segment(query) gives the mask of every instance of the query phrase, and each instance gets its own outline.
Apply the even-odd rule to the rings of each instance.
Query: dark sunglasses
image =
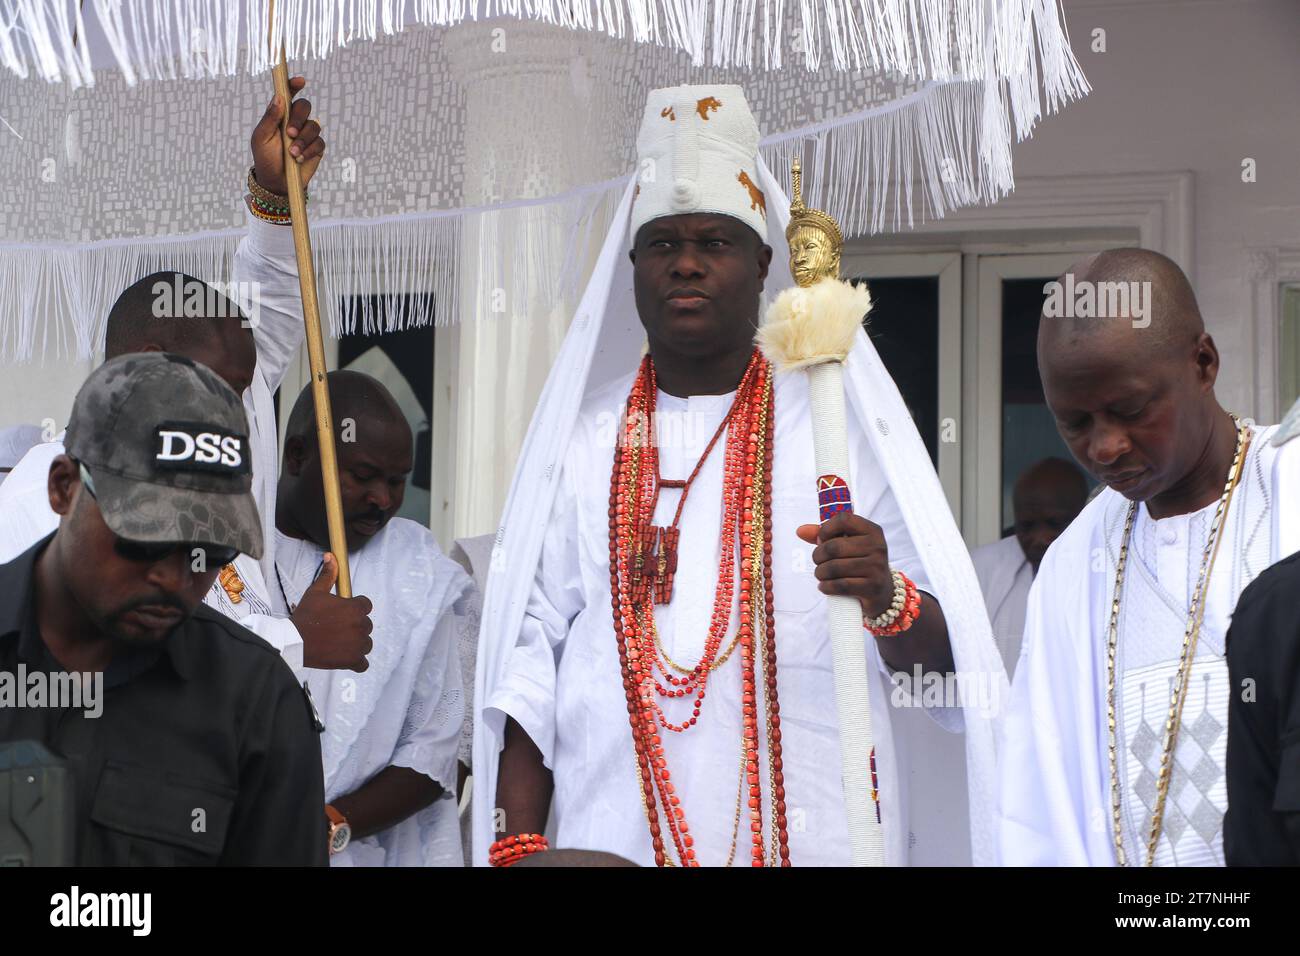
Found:
[[[181,550],[188,552],[194,557],[198,557],[198,552],[203,552],[204,567],[220,568],[231,563],[241,552],[236,548],[186,542],[141,542],[121,537],[114,534],[114,552],[125,560],[141,563],[156,563]],[[91,476],[83,463],[77,461],[82,483],[92,498],[98,501]]]

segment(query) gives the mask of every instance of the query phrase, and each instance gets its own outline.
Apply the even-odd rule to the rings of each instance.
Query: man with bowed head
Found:
[[[1280,556],[1297,530],[1280,506],[1289,490],[1280,477],[1283,458],[1295,451],[1270,444],[1274,428],[1259,427],[1226,411],[1215,397],[1220,358],[1185,274],[1167,257],[1142,249],[1113,249],[1075,264],[1067,275],[1079,283],[1147,283],[1149,314],[1041,318],[1038,357],[1046,399],[1061,435],[1079,464],[1106,486],[1048,550],[1030,593],[1022,653],[1002,731],[999,821],[1002,862],[1029,865],[1222,865],[1226,743],[1230,687],[1224,641],[1241,590]]]

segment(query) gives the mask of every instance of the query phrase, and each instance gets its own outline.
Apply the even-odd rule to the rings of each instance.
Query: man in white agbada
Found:
[[[321,740],[328,816],[332,823],[331,864],[337,866],[463,866],[456,796],[457,758],[464,713],[459,658],[460,627],[473,602],[474,584],[460,566],[441,552],[430,532],[420,524],[397,517],[414,457],[411,430],[392,395],[374,378],[349,370],[329,374],[330,400],[336,423],[339,478],[353,587],[358,601],[373,602],[373,648],[361,673],[306,668],[307,681],[325,728]],[[318,577],[329,545],[311,388],[299,395],[287,426],[276,513],[275,603],[277,613],[290,614]]]
[[[215,294],[205,282],[173,271],[157,272],[136,282],[119,296],[107,318],[106,360],[133,351],[174,351],[209,366],[242,396],[250,431],[254,495],[263,523],[264,554],[260,561],[241,554],[220,574],[204,602],[244,626],[275,647],[300,678],[305,655],[319,667],[363,666],[368,627],[356,605],[319,588],[296,622],[273,613],[267,584],[272,569],[277,452],[277,430],[273,396],[303,341],[303,316],[291,228],[248,215],[248,232],[236,249],[231,272],[231,299]],[[61,436],[31,448],[0,488],[0,564],[13,559],[56,529],[60,519],[49,506],[47,485],[50,463],[64,451]],[[285,192],[283,150],[278,126],[283,107],[272,101],[254,128],[250,142],[256,180],[271,192]],[[304,183],[311,181],[326,148],[308,101],[298,98],[292,103],[290,126],[301,154]],[[295,76],[290,89],[301,92],[306,82]]]
[[[1105,289],[1102,283],[1149,282],[1150,313],[1139,320],[1120,312],[1099,318],[1042,318],[1037,354],[1046,397],[1063,438],[1080,464],[1107,486],[1048,550],[1031,591],[1024,639],[1000,746],[999,844],[1002,863],[1013,865],[1222,865],[1222,826],[1226,803],[1225,754],[1230,688],[1223,641],[1240,591],[1262,570],[1300,547],[1300,519],[1295,502],[1300,472],[1295,445],[1271,446],[1273,429],[1234,419],[1214,397],[1220,354],[1205,328],[1189,283],[1175,263],[1153,252],[1123,248],[1100,254],[1071,268],[1076,289]]]
[[[718,581],[725,432],[710,455],[705,449],[729,411],[752,352],[762,293],[791,285],[784,231],[790,204],[757,153],[758,131],[739,87],[711,86],[659,90],[650,94],[638,143],[639,169],[653,171],[630,183],[530,427],[500,530],[485,602],[476,681],[474,857],[481,866],[494,839],[546,829],[557,847],[609,852],[647,866],[656,862],[612,621],[609,559],[611,473],[638,342],[647,339],[657,381],[657,436],[661,479],[685,479],[701,464],[681,511],[677,568],[670,601],[653,606],[662,656],[689,670],[702,658]],[[887,608],[895,591],[890,567],[904,571],[924,594],[914,625],[895,637],[861,636],[877,678],[871,698],[886,862],[979,860],[991,858],[992,710],[1005,681],[972,570],[925,450],[896,389],[861,331],[845,367],[855,516],[836,515],[836,537],[818,540],[818,502],[806,379],[801,372],[775,377],[771,554],[784,789],[789,856],[793,865],[846,864],[849,854],[824,593],[857,596],[873,617]],[[774,732],[760,728],[762,773],[742,761],[742,651],[716,665],[695,724],[682,734],[661,730],[665,754],[698,863],[751,865],[751,810],[775,833],[768,756]],[[893,670],[944,675],[955,668],[971,680],[958,700],[936,700],[929,714],[964,734],[971,757],[969,825],[962,751],[909,753],[909,724],[928,721],[916,699],[890,681]],[[664,485],[654,523],[669,526],[684,491]],[[662,701],[667,719],[682,723],[694,716],[690,698]],[[909,782],[925,769],[950,783],[909,795]],[[738,606],[733,594],[725,637],[723,649],[737,636]],[[664,823],[667,862],[680,863]]]
[[[1050,545],[1080,512],[1087,499],[1087,483],[1077,466],[1058,458],[1046,458],[1032,465],[1019,475],[1013,488],[1014,533],[995,542],[975,549],[971,557],[992,625],[994,638],[1009,676],[1013,678],[1022,640],[1029,591],[1042,559]]]

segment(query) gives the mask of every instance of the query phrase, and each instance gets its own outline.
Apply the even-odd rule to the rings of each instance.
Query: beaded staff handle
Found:
[[[273,70],[275,89],[284,106],[281,128],[292,230],[299,276],[319,449],[330,549],[337,562],[337,594],[345,599],[352,596],[334,433],[315,274],[300,167],[289,151],[292,144],[287,132],[291,99],[288,71],[282,43]],[[273,31],[275,0],[270,0],[268,42]]]
[[[884,866],[884,831],[877,818],[870,771],[873,747],[870,682],[867,663],[861,605],[855,597],[843,595],[827,595],[827,608],[842,762],[842,779],[853,866]],[[846,478],[849,474],[844,394],[841,363],[831,361],[807,367],[813,430],[815,465],[819,476],[841,478],[843,483],[821,481],[819,500],[822,523],[841,511],[852,513],[852,504]]]

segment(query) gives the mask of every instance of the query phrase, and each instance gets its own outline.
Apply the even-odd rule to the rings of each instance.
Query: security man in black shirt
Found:
[[[1300,865],[1300,553],[1268,567],[1242,593],[1225,643],[1231,686],[1226,771],[1228,806],[1224,823],[1225,860],[1228,865]]]
[[[92,373],[76,397],[62,454],[49,468],[49,501],[61,518],[58,531],[0,569],[0,741],[35,741],[65,761],[73,779],[73,859],[80,865],[326,865],[327,853],[321,756],[314,709],[281,657],[260,638],[200,603],[221,568],[239,551],[258,558],[262,549],[261,527],[251,489],[246,421],[239,397],[213,372],[185,357],[140,352],[111,360]],[[13,843],[22,830],[0,816],[0,834]]]
[[[1226,769],[1228,807],[1224,822],[1225,862],[1229,865],[1300,865],[1300,597],[1300,555],[1293,555],[1264,570],[1241,594],[1224,644],[1230,678],[1229,718]],[[1300,404],[1298,400],[1279,425],[1271,444],[1281,446],[1300,437]],[[1289,494],[1300,494],[1300,489],[1290,488]],[[1278,454],[1297,453],[1292,448]]]

